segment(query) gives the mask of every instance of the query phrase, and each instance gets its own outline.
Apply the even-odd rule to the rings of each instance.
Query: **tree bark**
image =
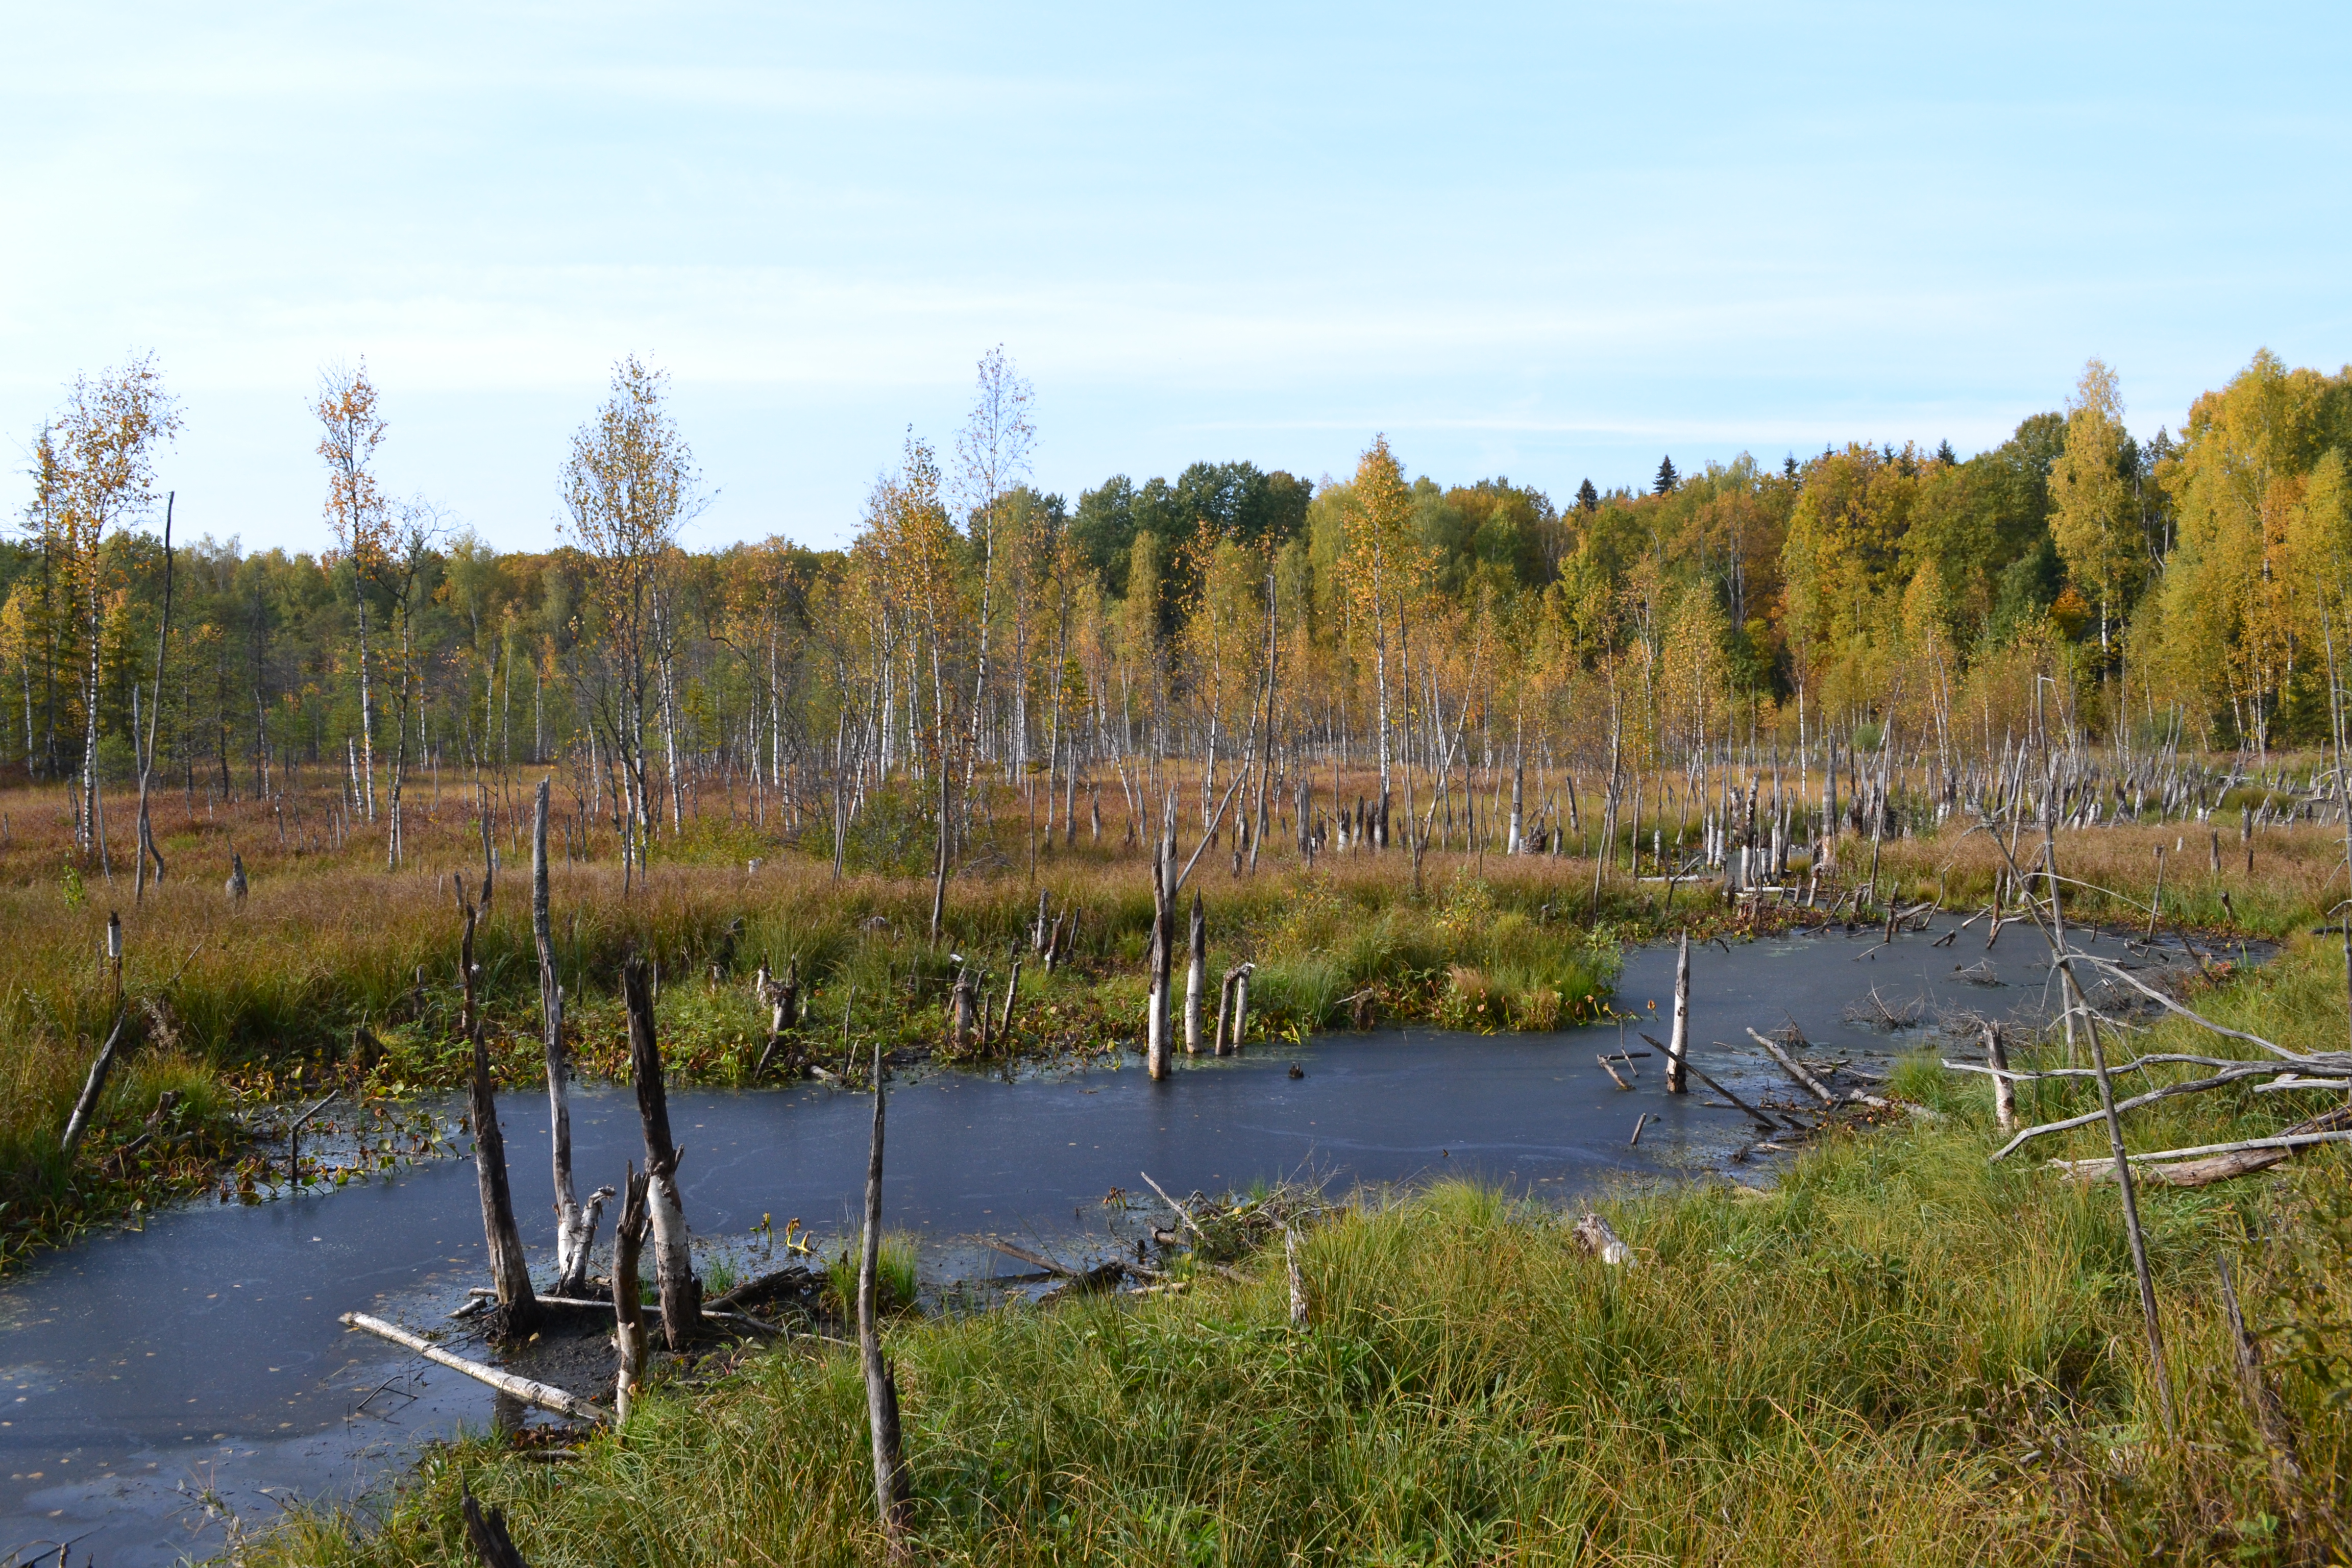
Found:
[[[1666,1065],[1667,1093],[1679,1095],[1686,1092],[1686,1067],[1689,1047],[1690,952],[1687,930],[1680,935],[1674,997],[1674,1007]]]
[[[538,1309],[514,1215],[502,1136],[491,1085],[488,1054],[477,1016],[473,1032],[473,1068],[469,1084],[469,1114],[473,1123],[477,1170],[493,1287],[497,1289],[500,1332],[508,1337],[527,1333],[537,1320]]]
[[[623,983],[628,1022],[633,1074],[646,1150],[649,1209],[665,1334],[670,1349],[679,1350],[689,1339],[700,1321],[701,1284],[693,1273],[689,1237],[675,1176],[684,1151],[672,1145],[663,1073],[656,1036],[649,968],[642,955],[633,955],[624,963]]]
[[[115,1022],[93,1063],[82,1091],[69,1117],[60,1143],[68,1168],[85,1134],[111,1071],[127,1023],[128,1009],[119,1009]]]
[[[641,1300],[640,1254],[649,1226],[647,1177],[630,1165],[625,1170],[624,1203],[616,1222],[612,1279],[615,1318],[616,1381],[615,1406],[617,1425],[625,1427],[644,1373],[648,1343]]]

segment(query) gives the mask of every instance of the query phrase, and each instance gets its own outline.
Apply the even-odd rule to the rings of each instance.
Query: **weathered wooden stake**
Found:
[[[2013,1131],[2015,1121],[2015,1088],[2013,1080],[2008,1076],[2010,1070],[2004,1040],[1999,1025],[1989,1019],[1982,1023],[1989,1064],[1992,1070],[1993,1091],[1997,1127],[2003,1132]]]
[[[873,1072],[875,1100],[857,1291],[859,1348],[867,1396],[877,1514],[890,1556],[902,1559],[909,1552],[906,1537],[911,1515],[908,1472],[902,1451],[900,1417],[894,1371],[881,1352],[877,1299],[884,1163],[886,1095],[882,1047],[876,1042]]]
[[[632,955],[623,965],[623,984],[628,1021],[633,1074],[646,1148],[651,1225],[656,1251],[656,1275],[667,1341],[672,1350],[682,1348],[700,1321],[701,1285],[693,1272],[688,1234],[675,1178],[684,1151],[671,1144],[663,1070],[656,1042],[649,967],[642,955]]]

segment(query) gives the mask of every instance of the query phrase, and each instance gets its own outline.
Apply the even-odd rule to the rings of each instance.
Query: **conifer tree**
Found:
[[[1580,483],[1577,492],[1577,504],[1580,510],[1589,514],[1598,510],[1600,499],[1597,489],[1590,479],[1586,478]]]
[[[1672,493],[1678,484],[1679,477],[1671,460],[1671,456],[1663,457],[1654,484],[1654,492],[1661,496]]]

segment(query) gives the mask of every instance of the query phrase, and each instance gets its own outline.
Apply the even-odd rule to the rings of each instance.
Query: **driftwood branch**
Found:
[[[2249,1043],[2279,1058],[2305,1068],[2340,1063],[2346,1069],[2352,1069],[2352,1059],[2338,1052],[2315,1058],[2291,1051],[2256,1035],[2225,1026],[2204,1017],[2158,989],[2145,984],[2111,961],[2081,952],[2067,952],[2057,960],[2071,972],[2075,962],[2085,962],[2105,974],[2120,981],[2172,1013],[2190,1020],[2211,1033]]]
[[[1777,1042],[1751,1027],[1746,1030],[1794,1080],[1826,1105],[1834,1106],[1840,1103],[1838,1097],[1799,1062]]]
[[[2300,1133],[2291,1133],[2226,1142],[2168,1150],[2129,1153],[2126,1158],[2136,1166],[2145,1163],[2174,1162],[2254,1150],[2292,1149],[2333,1142],[2352,1142],[2352,1130]],[[2053,1160],[2051,1167],[2071,1171],[2112,1169],[2115,1160],[2110,1156],[2077,1161]]]
[[[1167,1194],[1147,1173],[1139,1172],[1142,1178],[1152,1189],[1174,1212],[1181,1223],[1196,1236],[1206,1241],[1205,1235],[1185,1207]]]
[[[2250,1078],[2269,1076],[2278,1069],[2268,1064],[2250,1063],[2212,1077],[2164,1086],[2112,1104],[2116,1116],[2168,1099],[2226,1086]],[[1998,1161],[2035,1138],[2096,1123],[2107,1119],[2108,1111],[2105,1107],[2080,1115],[2023,1129],[1990,1158]]]
[[[585,1421],[601,1422],[607,1418],[606,1411],[563,1390],[455,1354],[404,1329],[372,1315],[354,1311],[342,1314],[341,1321],[349,1327],[376,1334],[446,1367],[467,1375],[515,1398]]]

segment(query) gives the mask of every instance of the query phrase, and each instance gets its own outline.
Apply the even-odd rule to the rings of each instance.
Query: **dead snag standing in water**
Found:
[[[884,1155],[886,1095],[882,1047],[876,1043],[873,1068],[875,1108],[865,1202],[865,1216],[856,1297],[860,1356],[867,1394],[877,1512],[891,1557],[903,1558],[908,1552],[906,1536],[911,1514],[907,1467],[903,1457],[898,1393],[893,1370],[880,1350],[877,1297]]]
[[[673,1351],[682,1348],[700,1321],[700,1284],[693,1273],[688,1234],[675,1178],[683,1152],[672,1144],[667,1108],[663,1069],[656,1043],[649,968],[642,955],[633,955],[624,963],[623,983],[627,1015],[633,1074],[646,1148],[651,1227],[655,1243],[657,1281],[667,1341]]]
[[[538,1317],[538,1309],[514,1215],[502,1135],[499,1123],[485,1040],[479,991],[480,973],[473,959],[474,935],[480,913],[467,897],[461,876],[456,885],[464,920],[460,957],[463,1005],[461,1022],[472,1048],[472,1067],[468,1089],[478,1175],[492,1279],[498,1301],[495,1332],[503,1336],[527,1333]]]
[[[597,1189],[583,1206],[577,1197],[573,1176],[568,1100],[568,1063],[562,1037],[563,994],[556,978],[551,936],[547,835],[551,784],[542,779],[536,791],[532,844],[532,926],[538,958],[545,1065],[550,1104],[553,1193],[556,1215],[556,1289],[558,1296],[577,1297],[587,1294],[589,1258],[603,1204],[614,1194],[609,1185]]]
[[[612,1279],[616,1330],[614,1342],[617,1356],[615,1403],[616,1426],[625,1428],[645,1370],[648,1340],[642,1310],[639,1263],[641,1248],[648,1229],[647,1177],[630,1164],[626,1168],[623,1203],[616,1223]]]
[[[1686,1093],[1686,1062],[1689,1052],[1690,950],[1687,930],[1681,933],[1674,993],[1672,1026],[1666,1055],[1666,1088],[1668,1094]]]

